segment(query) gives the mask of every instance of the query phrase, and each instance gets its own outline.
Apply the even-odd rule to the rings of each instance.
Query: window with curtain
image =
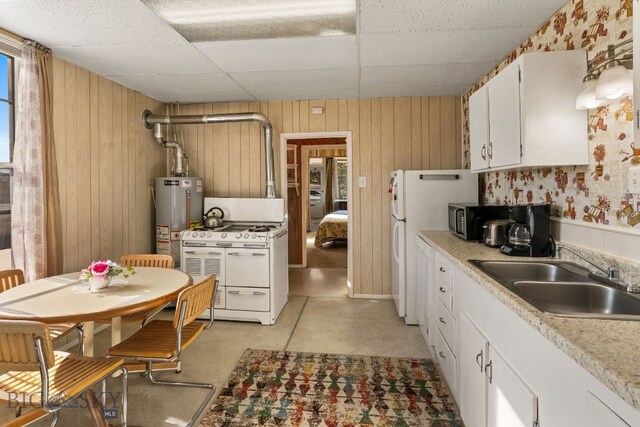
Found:
[[[12,268],[11,251],[11,205],[12,183],[12,152],[14,137],[15,113],[15,81],[17,62],[14,57],[0,50],[0,269]]]
[[[347,158],[336,158],[335,161],[335,173],[337,177],[337,198],[347,200]]]

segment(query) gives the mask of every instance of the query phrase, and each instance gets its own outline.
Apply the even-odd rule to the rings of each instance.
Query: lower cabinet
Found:
[[[460,316],[459,331],[460,336],[458,358],[459,381],[458,402],[462,417],[467,427],[533,427],[538,420],[537,397],[525,383],[515,372],[495,347],[492,347],[487,339],[479,330],[467,314],[463,312]]]
[[[587,414],[587,427],[631,427],[631,425],[624,420],[596,396],[587,390],[586,397],[586,405],[585,409]]]

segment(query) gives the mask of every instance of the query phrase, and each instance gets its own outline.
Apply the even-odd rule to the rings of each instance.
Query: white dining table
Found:
[[[103,290],[93,291],[79,280],[80,272],[70,273],[29,282],[0,293],[0,319],[27,320],[35,320],[50,324],[65,322],[84,323],[84,337],[83,348],[85,356],[92,356],[94,352],[94,320],[112,319],[112,346],[121,341],[121,317],[127,314],[162,306],[177,298],[179,292],[193,283],[190,276],[177,270],[151,267],[135,267],[135,274],[125,279],[121,277],[114,278],[111,285]]]

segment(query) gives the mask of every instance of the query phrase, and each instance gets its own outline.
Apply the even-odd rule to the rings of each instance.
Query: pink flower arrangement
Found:
[[[133,267],[124,267],[110,260],[106,260],[102,259],[102,260],[92,262],[87,268],[81,271],[80,280],[87,282],[92,280],[97,281],[103,280],[107,277],[114,277],[124,273],[123,277],[127,278],[131,275],[135,274],[135,271]]]

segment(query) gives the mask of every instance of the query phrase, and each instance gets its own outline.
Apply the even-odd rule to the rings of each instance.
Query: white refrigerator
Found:
[[[406,323],[413,325],[418,324],[416,298],[417,300],[416,247],[415,240],[420,230],[448,230],[448,202],[478,202],[478,175],[466,170],[396,170],[391,173],[390,187],[391,191],[392,269],[392,295],[400,317],[404,318]]]

